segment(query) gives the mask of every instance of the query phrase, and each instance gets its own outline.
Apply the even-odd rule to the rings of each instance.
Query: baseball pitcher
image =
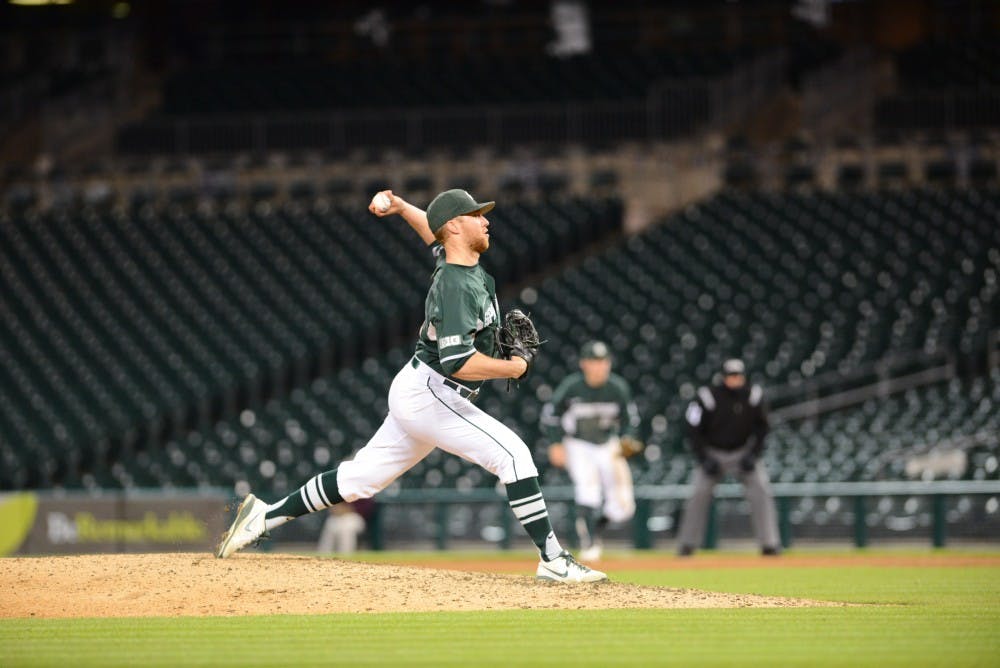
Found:
[[[242,501],[231,528],[224,534],[216,554],[222,559],[265,536],[269,531],[297,517],[327,508],[337,503],[372,497],[437,447],[481,466],[504,482],[511,508],[540,552],[536,577],[559,582],[592,582],[606,579],[606,575],[578,563],[560,544],[552,529],[530,450],[517,434],[473,403],[484,380],[525,378],[538,352],[539,340],[531,320],[515,308],[501,319],[493,278],[479,265],[480,256],[490,247],[490,223],[485,214],[494,208],[494,202],[478,202],[464,190],[453,189],[437,194],[425,212],[386,190],[373,197],[369,210],[379,217],[399,213],[426,243],[432,245],[437,261],[425,303],[425,314],[413,356],[395,376],[388,394],[389,412],[381,426],[354,458],[307,481],[300,489],[271,505],[250,494]]]
[[[611,371],[612,364],[608,346],[602,341],[590,341],[581,348],[579,365],[581,371],[567,376],[555,390],[551,399],[543,408],[541,422],[549,443],[548,456],[553,465],[567,469],[574,486],[574,494],[577,511],[576,529],[582,550],[580,554],[583,561],[599,560],[603,550],[601,534],[610,522],[625,522],[633,517],[635,510],[632,474],[626,459],[642,450],[642,444],[635,438],[640,420],[627,380]]]

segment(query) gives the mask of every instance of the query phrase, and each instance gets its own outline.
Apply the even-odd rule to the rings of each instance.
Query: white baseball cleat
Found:
[[[248,494],[238,507],[236,517],[229,529],[222,537],[216,551],[216,558],[225,558],[251,544],[257,542],[266,536],[265,517],[268,505],[252,494]]]
[[[600,560],[603,552],[602,546],[598,542],[580,551],[580,560],[587,562],[594,562]]]
[[[563,551],[559,556],[549,561],[540,561],[536,573],[536,579],[557,582],[572,583],[597,582],[607,580],[607,575],[603,572],[592,569],[577,562],[569,552]]]

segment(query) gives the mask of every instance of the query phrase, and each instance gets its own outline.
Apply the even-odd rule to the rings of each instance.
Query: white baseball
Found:
[[[391,207],[391,200],[385,193],[379,192],[372,198],[372,204],[375,208],[377,210],[384,213]]]

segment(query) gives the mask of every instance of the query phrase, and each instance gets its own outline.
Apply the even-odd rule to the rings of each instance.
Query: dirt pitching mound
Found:
[[[643,586],[613,582],[573,585],[538,582],[532,576],[467,572],[287,555],[241,554],[225,561],[203,554],[168,554],[102,555],[3,559],[0,571],[0,618],[108,617],[355,613],[529,609],[711,608],[764,607],[799,607],[834,604],[804,600]],[[533,572],[534,563],[525,563],[525,571]]]

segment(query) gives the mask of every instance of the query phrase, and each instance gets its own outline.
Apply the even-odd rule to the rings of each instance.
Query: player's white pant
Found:
[[[563,442],[566,449],[567,469],[574,485],[575,502],[579,505],[602,509],[604,515],[612,522],[624,522],[635,514],[635,505],[632,476],[627,461],[621,456],[618,438],[613,438],[603,444],[595,444],[566,436]]]
[[[354,553],[357,549],[358,536],[365,528],[365,520],[357,513],[351,512],[329,514],[323,525],[317,545],[317,551],[321,553]]]
[[[445,384],[446,379],[422,363],[410,361],[401,369],[392,382],[388,397],[389,413],[379,429],[353,459],[340,464],[337,475],[338,492],[347,501],[370,497],[380,491],[430,453],[436,447],[480,466],[497,476],[502,483],[509,483],[538,475],[529,449],[518,435]]]

